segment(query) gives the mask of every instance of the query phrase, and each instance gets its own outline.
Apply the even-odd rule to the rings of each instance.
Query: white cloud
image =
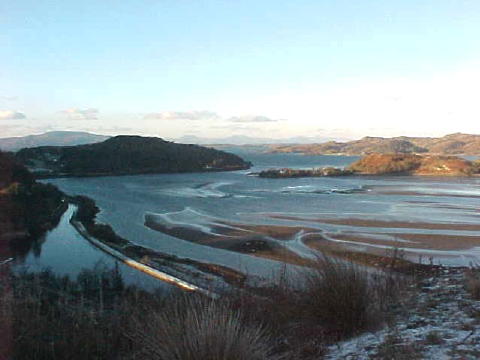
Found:
[[[236,116],[228,118],[227,120],[232,122],[241,123],[257,123],[276,122],[281,120],[269,118],[265,116],[261,116],[247,115],[245,116]]]
[[[62,114],[64,114],[68,115],[71,119],[78,120],[94,120],[98,119],[98,113],[99,113],[98,109],[92,108],[82,109],[74,108],[73,108],[61,111]]]
[[[258,131],[258,129],[256,127],[247,125],[243,125],[231,124],[229,125],[219,125],[213,126],[210,128],[214,129],[227,130],[230,132],[243,131]]]
[[[478,96],[480,89],[480,61],[440,72],[407,77],[345,78],[334,82],[314,84],[306,84],[265,93],[253,91],[244,97],[228,98],[227,96],[216,99],[219,105],[218,112],[245,112],[268,115],[273,118],[286,118],[290,120],[277,123],[279,131],[285,136],[307,135],[319,128],[330,130],[335,129],[348,129],[344,136],[358,138],[366,135],[395,136],[401,135],[424,136],[440,136],[457,131],[473,133],[479,133],[480,108],[478,104]],[[342,132],[336,132],[337,136],[342,136]]]
[[[0,96],[0,100],[2,100],[9,101],[9,102],[18,100],[18,97],[16,96]]]
[[[23,113],[17,111],[9,110],[0,110],[0,120],[10,120],[25,119],[26,117],[27,116]]]
[[[169,120],[208,120],[217,119],[220,117],[215,112],[205,111],[190,111],[186,112],[170,111],[165,111],[167,112],[150,113],[144,116],[145,119]]]

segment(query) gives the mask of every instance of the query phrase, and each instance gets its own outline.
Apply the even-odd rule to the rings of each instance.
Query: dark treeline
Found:
[[[11,153],[0,152],[0,244],[4,249],[8,246],[26,250],[32,242],[46,231],[55,227],[67,205],[63,200],[63,193],[54,186],[49,184],[44,184],[36,182],[33,177],[24,166],[18,163]]]

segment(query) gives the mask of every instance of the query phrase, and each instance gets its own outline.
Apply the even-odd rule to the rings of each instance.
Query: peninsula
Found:
[[[135,136],[116,136],[100,143],[72,146],[48,146],[22,149],[16,153],[16,158],[25,165],[38,177],[102,176],[165,173],[217,171],[248,169],[252,164],[233,154],[197,145],[181,144],[166,141],[160,138]]]

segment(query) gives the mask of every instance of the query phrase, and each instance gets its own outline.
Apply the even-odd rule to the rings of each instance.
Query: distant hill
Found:
[[[70,146],[94,143],[103,141],[109,138],[109,136],[93,134],[86,132],[62,131],[54,131],[50,132],[47,132],[43,134],[20,137],[0,138],[0,149],[4,151],[17,151],[23,148],[43,146]]]
[[[365,137],[359,140],[344,142],[330,142],[311,144],[281,145],[271,145],[269,152],[276,153],[300,153],[312,155],[319,154],[330,154],[363,155],[373,153],[426,153],[444,155],[480,155],[480,135],[475,135],[456,133],[437,138],[431,137],[396,137],[392,138],[374,137]]]
[[[57,146],[40,147],[21,149],[15,156],[39,176],[93,176],[185,172],[247,169],[251,164],[236,155],[210,148],[194,145],[178,144],[166,141],[160,138],[135,136],[117,136],[100,143],[65,147]]]
[[[330,141],[334,140],[333,138],[325,137],[293,137],[281,139],[252,137],[241,135],[236,135],[220,138],[208,138],[198,137],[194,135],[186,135],[180,138],[174,140],[177,141],[175,142],[208,145],[236,145],[240,146],[245,145],[253,145],[276,144],[306,144]]]

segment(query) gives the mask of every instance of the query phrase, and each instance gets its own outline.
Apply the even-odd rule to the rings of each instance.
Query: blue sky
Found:
[[[6,136],[55,129],[70,129],[109,133],[135,133],[155,135],[171,138],[189,134],[214,137],[235,134],[278,137],[299,136],[357,137],[367,135],[441,135],[453,131],[476,132],[479,118],[478,100],[480,77],[480,1],[444,0],[361,1],[201,0],[54,0],[0,0],[0,130]]]

